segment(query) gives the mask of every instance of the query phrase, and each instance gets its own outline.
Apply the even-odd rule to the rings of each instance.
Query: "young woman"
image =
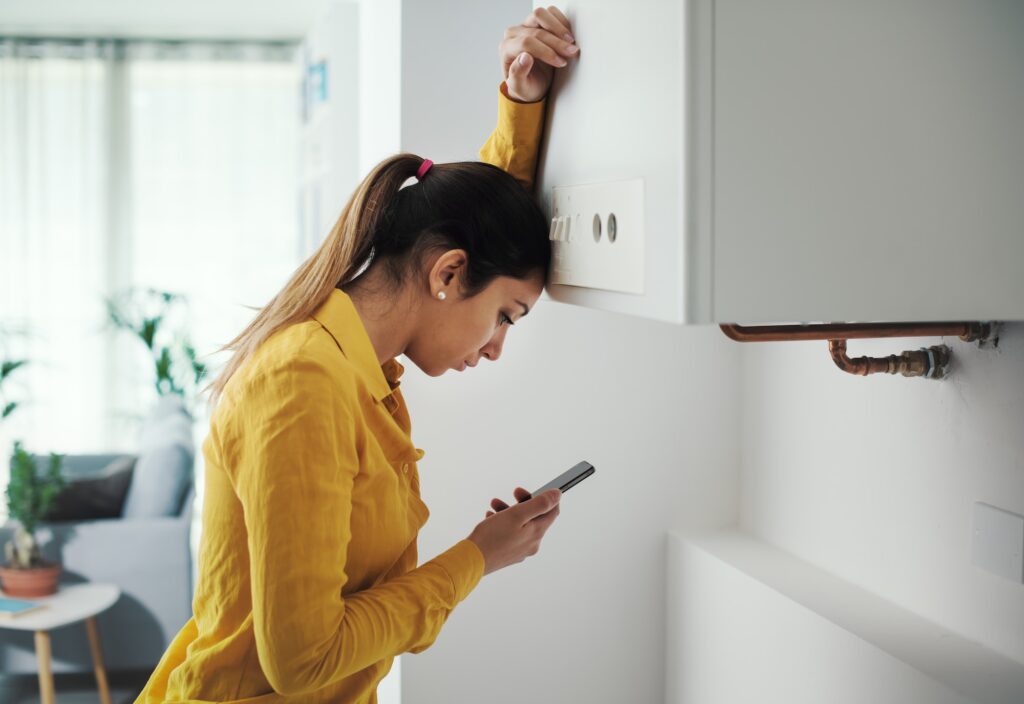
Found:
[[[409,416],[398,385],[403,369],[394,357],[403,354],[431,377],[499,358],[508,329],[534,307],[546,280],[550,254],[547,221],[530,193],[547,92],[554,68],[577,56],[566,17],[553,7],[535,10],[522,25],[508,29],[500,46],[505,81],[501,85],[498,126],[480,152],[485,162],[434,164],[408,153],[381,162],[359,186],[323,244],[229,347],[235,354],[212,387],[216,407],[203,449],[206,464],[202,538],[193,616],[175,637],[137,702],[294,702],[373,703],[378,682],[387,674],[396,655],[429,648],[452,610],[485,575],[536,554],[542,537],[558,515],[558,490],[533,497],[518,487],[512,509],[498,498],[470,535],[434,559],[417,567],[416,535],[430,513],[420,498],[417,462],[424,454],[411,443]]]

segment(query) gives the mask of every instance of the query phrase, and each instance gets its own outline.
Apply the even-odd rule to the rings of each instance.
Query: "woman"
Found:
[[[394,358],[403,353],[431,377],[499,357],[507,330],[534,306],[546,281],[550,252],[546,219],[530,194],[546,94],[554,67],[577,55],[565,16],[555,8],[536,9],[521,26],[510,28],[500,46],[503,70],[498,127],[480,152],[485,161],[435,165],[406,153],[380,163],[357,189],[322,246],[229,346],[235,354],[212,387],[216,407],[203,449],[206,462],[202,541],[193,617],[175,637],[137,702],[376,702],[376,688],[397,655],[429,648],[452,610],[484,576],[536,553],[543,535],[558,515],[558,490],[534,497],[517,487],[513,509],[498,499],[468,537],[417,568],[416,534],[430,513],[420,499],[416,461],[424,455],[411,442],[409,417],[398,387],[403,368]]]

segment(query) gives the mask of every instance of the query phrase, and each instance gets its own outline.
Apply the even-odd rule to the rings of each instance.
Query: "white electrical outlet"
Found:
[[[557,186],[553,188],[551,234],[553,250],[551,283],[637,294],[643,294],[645,282],[644,179],[634,179],[625,181],[571,186]]]
[[[978,501],[974,508],[974,521],[972,543],[972,561],[974,565],[1018,583],[1024,583],[1024,517],[1003,510]]]

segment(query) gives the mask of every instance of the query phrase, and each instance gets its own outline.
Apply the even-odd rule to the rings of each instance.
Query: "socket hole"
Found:
[[[599,214],[595,214],[593,221],[593,236],[595,242],[599,242],[601,238],[602,226],[601,220]]]
[[[614,243],[617,238],[617,220],[614,212],[608,216],[608,238],[610,242]]]

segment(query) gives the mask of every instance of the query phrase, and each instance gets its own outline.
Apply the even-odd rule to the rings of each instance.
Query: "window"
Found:
[[[9,396],[25,402],[0,429],[0,486],[5,485],[11,442],[20,438],[31,451],[72,453],[134,450],[139,420],[155,401],[154,374],[141,342],[107,325],[104,298],[129,286],[152,287],[184,294],[190,301],[190,336],[200,356],[211,353],[238,333],[254,312],[244,306],[262,306],[276,293],[299,262],[297,193],[301,77],[291,44],[89,41],[0,40],[0,291],[0,316],[5,354],[30,359],[30,364],[13,376]],[[198,412],[196,428],[206,428],[207,418]],[[215,368],[224,357],[206,358]]]

